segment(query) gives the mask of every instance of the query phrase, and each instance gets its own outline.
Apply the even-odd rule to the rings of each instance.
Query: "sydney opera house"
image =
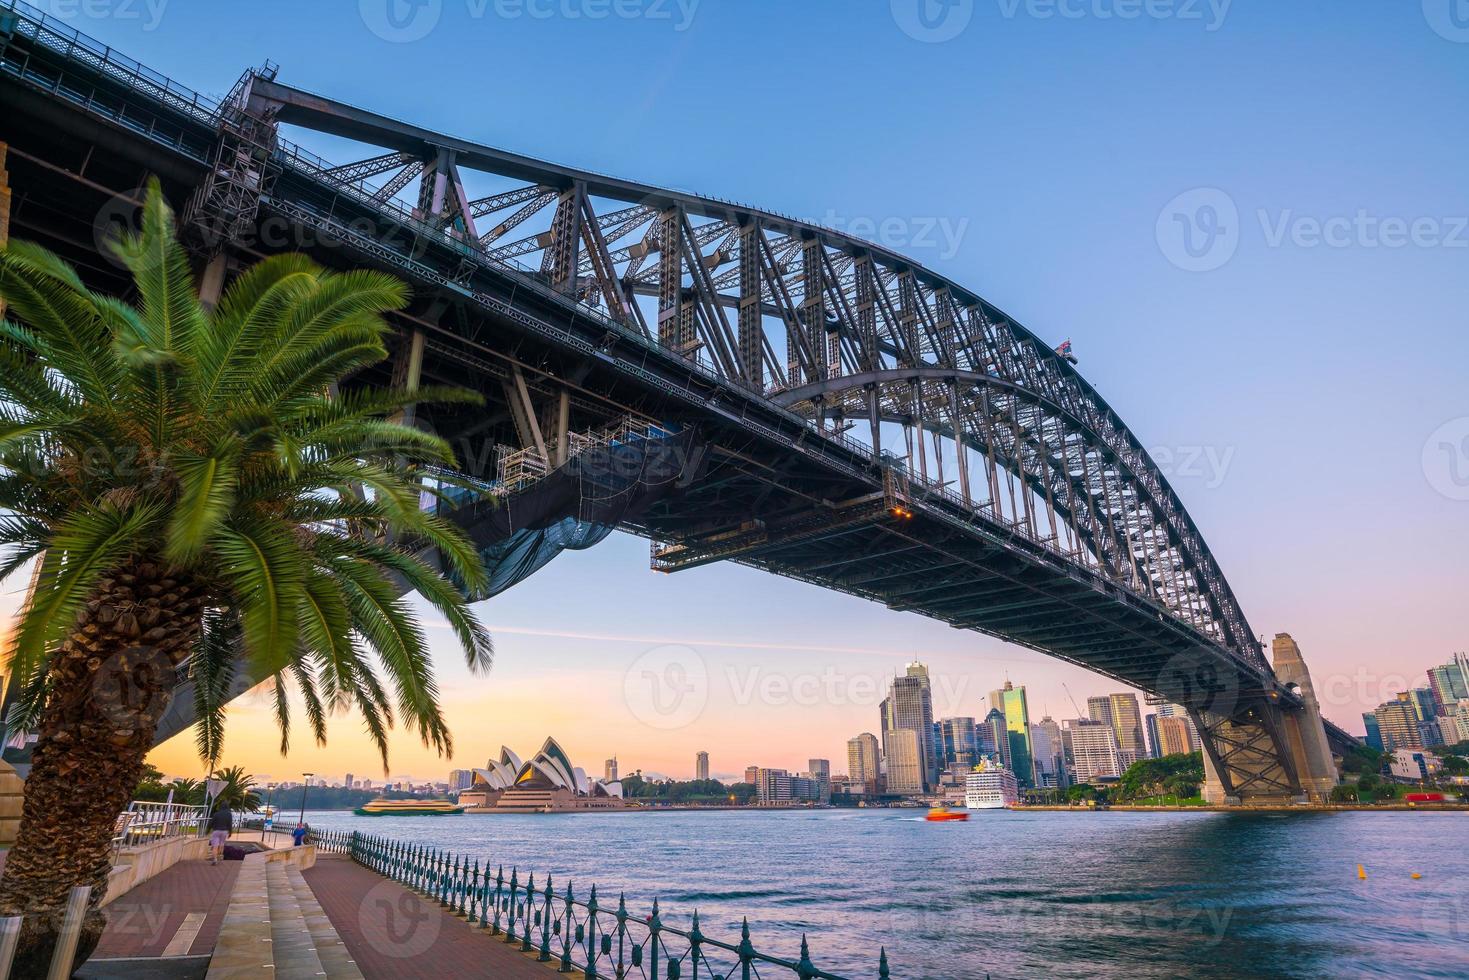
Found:
[[[524,762],[509,747],[502,747],[498,763],[492,760],[486,769],[474,769],[473,785],[459,793],[459,802],[469,813],[527,813],[614,810],[625,808],[620,781],[606,782],[589,778],[582,768],[573,765],[565,752],[553,738],[548,738],[535,756]]]

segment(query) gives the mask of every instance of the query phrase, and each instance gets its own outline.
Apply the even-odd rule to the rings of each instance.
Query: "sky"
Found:
[[[1302,647],[1328,718],[1360,733],[1360,715],[1469,644],[1469,374],[1463,349],[1469,308],[1469,127],[1469,11],[1461,0],[814,0],[381,0],[223,4],[169,0],[53,0],[42,8],[190,87],[222,95],[245,68],[271,59],[285,82],[443,131],[554,161],[755,204],[873,237],[981,293],[1050,343],[1072,339],[1082,371],[1152,452],[1208,540],[1255,630],[1292,633]],[[649,572],[647,543],[617,534],[590,552],[569,554],[478,610],[499,642],[493,671],[469,676],[442,628],[435,628],[438,674],[457,752],[444,761],[406,735],[394,738],[390,773],[439,778],[511,747],[528,756],[551,734],[591,773],[615,753],[623,767],[688,777],[701,748],[718,776],[755,764],[801,770],[815,757],[844,772],[846,739],[873,730],[885,681],[916,657],[934,674],[936,715],[984,715],[986,693],[1009,679],[1028,688],[1032,716],[1076,717],[1072,702],[1117,689],[1114,682],[1002,642],[743,568],[714,566],[667,576]],[[224,761],[273,778],[383,774],[352,713],[333,719],[325,749],[298,732],[285,759],[265,700],[250,695],[231,715]],[[196,775],[201,766],[186,735],[153,752],[165,772]]]

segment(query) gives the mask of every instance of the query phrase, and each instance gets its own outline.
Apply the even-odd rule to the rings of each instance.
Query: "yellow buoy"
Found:
[[[1412,879],[1421,879],[1421,874],[1414,871],[1411,875]]]
[[[1358,864],[1357,869],[1357,875],[1360,880],[1365,880],[1367,876],[1364,866],[1362,864]]]

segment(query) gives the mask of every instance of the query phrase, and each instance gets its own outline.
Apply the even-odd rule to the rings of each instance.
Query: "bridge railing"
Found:
[[[684,977],[763,978],[790,976],[806,980],[848,980],[814,966],[804,935],[797,960],[760,953],[753,945],[747,920],[743,923],[739,942],[731,943],[703,934],[696,910],[687,929],[664,924],[656,898],[647,916],[629,912],[624,895],[613,902],[599,898],[595,884],[580,898],[571,882],[558,890],[549,875],[538,885],[533,874],[523,879],[516,868],[507,877],[501,867],[429,846],[364,833],[326,830],[313,832],[313,841],[320,850],[349,856],[353,861],[399,883],[467,920],[468,924],[555,965],[562,972],[580,971],[590,980],[600,977],[680,980]],[[885,948],[880,951],[872,976],[885,980],[891,976]]]
[[[180,84],[21,0],[0,0],[0,45],[4,50],[0,68],[148,137],[204,161],[213,143],[191,138],[181,125],[163,120],[142,103],[134,104],[65,69],[65,62],[74,62],[100,74],[121,88],[208,126],[215,126],[221,109],[218,102]],[[59,57],[54,65],[12,52],[10,48],[16,37],[30,42],[34,47]]]

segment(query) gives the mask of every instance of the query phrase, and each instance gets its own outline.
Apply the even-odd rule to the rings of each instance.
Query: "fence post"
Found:
[[[738,948],[741,965],[741,974],[742,980],[751,980],[752,974],[752,965],[755,952],[750,936],[748,918],[744,917],[742,924],[741,941]]]
[[[521,952],[531,952],[534,948],[534,907],[535,895],[534,874],[533,871],[527,879],[525,904],[522,915],[521,940]]]
[[[689,936],[690,952],[691,980],[697,980],[701,953],[702,936],[699,925],[699,916],[697,908],[693,912]]]
[[[652,913],[649,919],[649,942],[650,964],[649,977],[659,977],[658,961],[659,945],[659,935],[662,927],[659,910],[659,900],[655,897],[652,908]]]
[[[883,946],[880,953],[879,973],[878,974],[879,980],[890,980],[890,974],[888,960],[885,949]]]
[[[573,936],[574,908],[573,889],[572,882],[568,881],[564,898],[564,913],[562,923],[562,952],[558,968],[560,972],[566,973],[571,971],[571,957],[570,953]]]
[[[479,861],[475,859],[468,885],[468,898],[467,923],[472,926],[475,920],[476,912],[479,908],[480,892],[479,880],[480,876]]]
[[[542,907],[540,913],[541,939],[537,959],[541,962],[547,962],[551,959],[550,946],[551,923],[554,898],[552,884],[552,877],[547,875]]]
[[[584,974],[585,980],[598,980],[597,965],[598,953],[596,935],[596,918],[598,910],[597,892],[595,882],[591,888],[590,896],[587,906],[587,915],[586,936],[584,944],[585,954]]]
[[[800,951],[800,959],[797,964],[798,975],[803,980],[809,980],[815,976],[816,969],[810,958],[806,934],[803,932]]]
[[[513,943],[515,939],[514,930],[517,907],[517,901],[516,896],[518,887],[517,874],[517,869],[513,867],[509,886],[510,890],[505,935],[507,943]]]
[[[491,929],[491,935],[497,935],[501,933],[500,917],[502,912],[504,883],[503,872],[503,865],[498,865],[497,870],[496,881],[493,898],[494,912],[494,917]]]

